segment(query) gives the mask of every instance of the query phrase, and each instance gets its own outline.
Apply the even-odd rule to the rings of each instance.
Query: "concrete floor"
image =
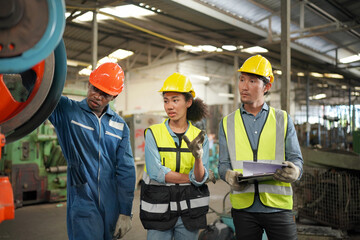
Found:
[[[15,219],[3,221],[0,225],[0,240],[62,240],[67,239],[66,222],[66,202],[59,202],[61,203],[40,204],[22,207],[15,210]],[[139,206],[140,192],[138,188],[135,192],[133,207],[133,224],[132,228],[123,239],[126,240],[137,240],[146,239],[146,232],[141,223],[139,217]],[[223,197],[230,188],[222,181],[218,181],[215,185],[212,183],[208,183],[211,194],[210,201],[210,206],[217,211],[222,212],[222,205]],[[208,223],[212,223],[217,217],[216,213],[210,213],[207,215]],[[230,209],[230,203],[227,198],[227,208]]]
[[[27,206],[15,210],[15,219],[5,221],[0,224],[0,240],[62,240],[67,239],[66,224],[66,202],[60,202],[62,203],[42,204]],[[124,238],[124,240],[139,240],[146,239],[146,232],[141,223],[139,217],[139,204],[140,192],[138,188],[135,192],[133,211],[134,216],[133,221],[133,227]],[[229,190],[228,184],[220,180],[216,184],[210,183],[208,184],[210,191],[210,207],[219,213],[223,212],[223,200],[224,196]],[[299,240],[308,240],[319,239],[323,240],[338,239],[340,238],[319,236],[303,235],[299,235]],[[218,217],[215,212],[212,211],[207,214],[208,224],[213,223]],[[230,210],[230,203],[228,197],[225,202],[225,211]],[[354,236],[346,239],[360,239],[360,236]]]

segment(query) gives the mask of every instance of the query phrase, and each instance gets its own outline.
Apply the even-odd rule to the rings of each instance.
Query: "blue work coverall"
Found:
[[[119,214],[131,215],[135,184],[135,169],[130,142],[129,129],[124,120],[107,106],[105,111],[100,118],[89,109],[86,99],[80,102],[71,100],[66,97],[62,96],[59,103],[49,118],[50,122],[54,125],[58,136],[58,140],[68,164],[67,179],[67,224],[68,236],[70,240],[87,239],[112,239]]]

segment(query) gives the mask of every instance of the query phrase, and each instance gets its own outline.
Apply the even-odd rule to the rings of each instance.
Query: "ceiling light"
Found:
[[[80,72],[79,70],[79,75],[90,76],[90,75],[92,71],[90,69],[86,68],[82,69]]]
[[[242,52],[246,52],[251,54],[260,53],[264,53],[268,52],[268,50],[259,46],[256,46],[247,48],[241,50]]]
[[[234,94],[230,93],[218,93],[218,96],[223,97],[234,97]]]
[[[344,78],[343,75],[338,74],[334,73],[324,73],[324,75],[326,78],[330,78],[343,79]]]
[[[358,91],[360,91],[360,87],[356,86],[355,85],[355,90]]]
[[[354,96],[360,96],[360,93],[358,92],[351,92],[351,95]]]
[[[105,56],[107,57],[104,57],[97,62],[97,66],[98,66],[104,63],[109,62],[117,63],[118,59],[111,57]]]
[[[157,9],[154,7],[152,7],[151,10],[153,10],[153,11]]]
[[[145,6],[145,3],[139,3],[140,6]]]
[[[205,51],[209,52],[213,52],[217,50],[217,47],[210,45],[199,45],[200,48]]]
[[[221,47],[225,50],[229,51],[233,51],[237,50],[237,47],[233,45],[224,45]]]
[[[218,49],[217,47],[216,52],[223,52],[223,49],[219,48]]]
[[[200,52],[203,50],[199,47],[197,47],[190,45],[185,45],[184,48],[185,50],[195,52]]]
[[[304,76],[306,75],[302,72],[298,72],[297,75],[298,76]]]
[[[340,59],[339,61],[342,63],[349,63],[354,62],[360,60],[360,54],[356,54],[358,55],[354,55]]]
[[[128,18],[132,17],[137,18],[146,16],[155,15],[155,13],[154,12],[137,6],[132,4],[127,4],[129,5],[124,5],[115,7],[107,8],[101,8],[100,11],[122,18]]]
[[[324,75],[316,72],[310,72],[310,75],[314,77],[320,78],[324,77],[322,76]]]
[[[160,13],[162,10],[160,9],[155,10]]]
[[[282,73],[282,71],[280,70],[274,70],[274,72],[272,73],[279,75],[283,74]]]
[[[124,59],[134,54],[134,52],[122,49],[119,49],[110,54],[109,55],[110,58],[114,58],[119,59],[119,60]]]
[[[308,98],[311,100],[318,100],[326,98],[326,94],[322,93],[323,94],[318,94]]]
[[[342,89],[347,89],[347,86],[346,85],[342,85],[341,88]]]
[[[85,22],[92,21],[93,19],[93,12],[86,12],[86,13],[75,18],[74,21],[81,22]],[[107,20],[110,19],[114,19],[111,17],[105,16],[101,14],[97,14],[97,21]]]

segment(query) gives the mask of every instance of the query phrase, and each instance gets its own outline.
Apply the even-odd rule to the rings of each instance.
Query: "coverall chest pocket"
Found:
[[[170,220],[170,192],[169,188],[165,186],[149,185],[142,182],[141,188],[141,192],[140,219],[147,221],[162,221],[162,222]]]

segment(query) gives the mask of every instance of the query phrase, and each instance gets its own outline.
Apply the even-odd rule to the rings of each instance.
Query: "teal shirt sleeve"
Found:
[[[145,137],[145,156],[146,170],[150,178],[160,183],[164,183],[165,185],[165,175],[172,170],[164,166],[162,166],[160,157],[154,137],[151,131],[147,130]]]

